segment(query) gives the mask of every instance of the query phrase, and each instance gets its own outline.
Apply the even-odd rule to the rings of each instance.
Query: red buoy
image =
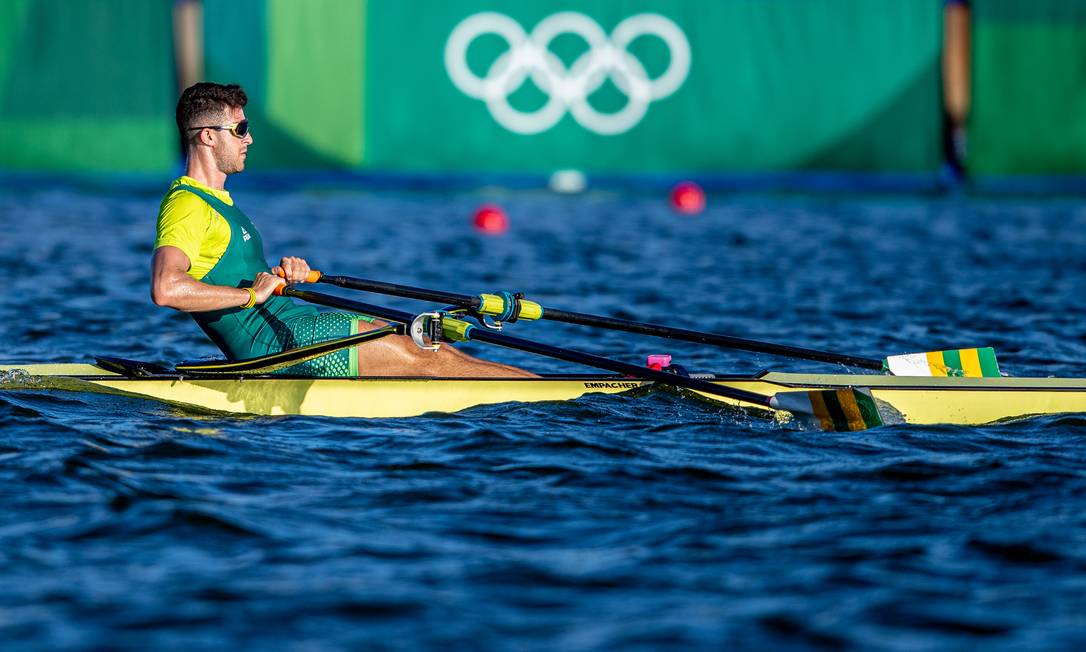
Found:
[[[498,235],[503,233],[508,230],[509,222],[507,215],[499,206],[491,204],[486,204],[479,207],[474,214],[473,221],[474,227],[481,232],[493,235]]]
[[[689,181],[684,181],[675,185],[672,190],[670,196],[670,202],[674,210],[682,214],[689,215],[695,215],[701,213],[704,209],[706,205],[706,198],[703,189],[696,183]]]

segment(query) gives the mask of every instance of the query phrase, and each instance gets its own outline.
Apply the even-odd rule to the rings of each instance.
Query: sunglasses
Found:
[[[245,138],[249,133],[249,123],[247,119],[236,123],[228,125],[212,125],[188,128],[190,130],[213,129],[218,131],[227,130],[235,136],[239,138]]]

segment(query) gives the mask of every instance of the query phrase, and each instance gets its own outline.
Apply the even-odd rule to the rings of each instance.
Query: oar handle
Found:
[[[316,283],[320,281],[323,276],[322,272],[315,270],[310,270],[306,278],[303,282],[308,283]],[[282,270],[276,274],[281,278],[285,278],[285,274]]]

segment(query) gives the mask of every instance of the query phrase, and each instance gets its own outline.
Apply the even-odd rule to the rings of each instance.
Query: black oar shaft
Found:
[[[543,311],[543,319],[579,325],[590,326],[728,348],[877,370],[883,370],[882,360],[786,345],[775,344],[726,335],[701,332],[680,328],[561,310],[545,307]],[[413,299],[442,303],[468,309],[478,309],[480,304],[478,297],[345,276],[331,276],[321,275],[319,281],[345,288]]]
[[[580,364],[657,382],[667,385],[676,386],[763,406],[770,407],[770,397],[752,392],[719,386],[706,381],[659,371],[590,354],[552,346],[482,329],[477,327],[471,331],[470,339]],[[410,313],[315,292],[298,290],[288,285],[280,291],[282,295],[296,298],[319,305],[348,310],[403,324],[410,324],[415,316]]]
[[[679,340],[722,347],[810,360],[881,370],[883,365],[881,360],[828,352],[800,347],[767,343],[733,336],[701,332],[680,328],[591,315],[549,308],[544,308],[544,318],[567,323],[605,328],[615,330]]]
[[[731,388],[724,388],[703,380],[681,376],[577,351],[547,345],[540,343],[477,328],[471,331],[471,340],[491,343],[501,346],[598,368],[622,374],[651,380],[670,385],[677,386],[769,407],[769,397],[759,394]]]
[[[321,275],[319,282],[356,290],[452,305],[469,309],[475,309],[479,307],[479,301],[477,297],[378,281],[352,277]]]

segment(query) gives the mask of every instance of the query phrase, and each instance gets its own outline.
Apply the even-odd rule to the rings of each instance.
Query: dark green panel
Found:
[[[997,23],[1003,23],[1020,26],[1030,23],[1037,23],[1049,25],[1070,24],[1086,26],[1086,0],[972,0],[971,7],[974,22],[979,25],[991,25]]]
[[[12,53],[0,104],[0,115],[8,117],[122,116],[153,115],[163,108],[165,95],[173,88],[170,8],[167,4],[137,0],[111,0],[93,3],[73,2],[62,0],[36,0],[23,12],[21,25],[12,43]]]
[[[24,0],[4,3],[0,10],[3,38],[0,42],[0,166],[18,169],[101,171],[150,171],[167,169],[175,159],[175,142],[170,136],[175,88],[172,58],[171,4],[138,0],[102,0],[93,3],[58,0]]]
[[[888,151],[897,151],[902,161],[924,162],[917,170],[931,169],[942,157],[940,142],[926,129],[921,138],[903,139],[899,130],[901,126],[912,123],[915,118],[932,112],[932,89],[937,88],[940,81],[939,71],[933,67],[926,67],[911,83],[901,88],[899,93],[884,105],[881,111],[876,110],[848,136],[834,141],[825,149],[814,152],[797,166],[801,169],[863,171],[882,169],[882,163]]]
[[[986,0],[976,3],[974,10],[974,97],[969,129],[969,170],[976,175],[1046,174],[1081,174],[1086,172],[1086,58],[1086,2],[1063,0],[1037,0],[1012,8],[1008,3]]]
[[[221,83],[238,83],[245,87],[251,100],[263,101],[266,85],[267,35],[266,0],[204,0],[204,39],[206,80]]]

